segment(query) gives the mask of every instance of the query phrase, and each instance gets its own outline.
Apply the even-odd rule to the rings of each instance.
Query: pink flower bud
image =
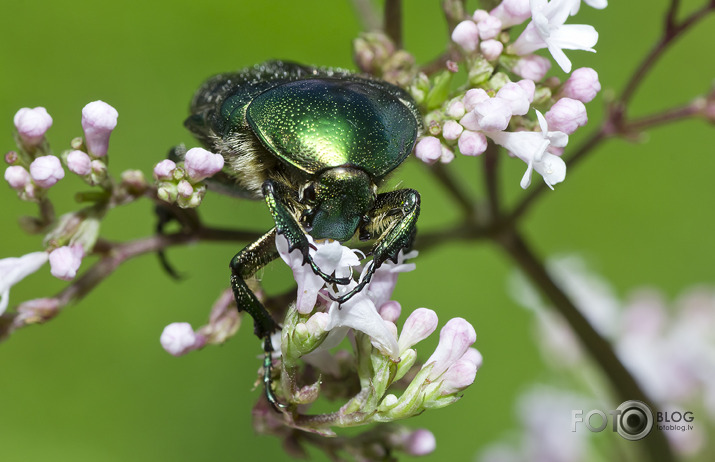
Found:
[[[482,21],[489,17],[489,12],[485,10],[481,9],[476,9],[472,16],[472,20],[477,24]]]
[[[30,174],[37,185],[44,188],[48,188],[56,184],[59,180],[63,178],[65,174],[62,168],[60,161],[57,157],[50,155],[37,157],[30,165]]]
[[[118,113],[115,108],[104,102],[99,100],[87,104],[82,110],[82,125],[85,135],[86,142],[88,150],[91,154],[97,157],[102,157],[107,154],[109,139],[112,132],[117,124]]]
[[[389,301],[384,303],[379,307],[378,312],[383,319],[394,323],[399,317],[401,313],[401,305],[396,301]]]
[[[444,164],[449,163],[453,161],[455,157],[453,151],[443,145],[442,148],[442,153],[440,158],[439,161]]]
[[[322,312],[316,312],[307,320],[305,324],[308,332],[312,335],[317,335],[327,331],[330,317],[328,313]]]
[[[482,154],[487,149],[487,140],[484,134],[472,131],[466,130],[459,136],[458,146],[460,151],[463,155],[474,156]]]
[[[192,148],[185,154],[185,168],[191,182],[195,183],[220,172],[224,165],[224,159],[222,155],[218,154],[214,154],[202,148]]]
[[[426,308],[418,308],[412,312],[405,322],[402,329],[398,342],[399,351],[403,352],[414,345],[423,340],[433,333],[437,326],[438,322],[438,317],[434,311]]]
[[[502,53],[504,46],[500,41],[492,39],[481,41],[479,46],[481,52],[485,58],[489,61],[493,61],[497,60]]]
[[[529,100],[527,92],[519,85],[516,83],[510,82],[506,84],[497,92],[496,97],[503,99],[508,102],[510,108],[513,115],[525,115],[529,109]]]
[[[535,92],[535,85],[534,80],[524,79],[517,82],[516,83],[526,92],[529,103],[532,103],[534,98]]]
[[[30,145],[37,145],[42,141],[47,130],[52,126],[53,120],[44,107],[37,107],[32,109],[28,108],[22,108],[14,115],[14,124],[24,142]]]
[[[483,358],[481,353],[477,349],[473,348],[469,348],[460,359],[463,360],[468,361],[475,365],[477,369],[481,368],[483,362]]]
[[[551,67],[551,63],[547,58],[537,55],[526,55],[517,61],[512,71],[516,74],[525,79],[529,79],[535,81],[541,81]]]
[[[440,332],[440,339],[437,347],[429,359],[425,363],[424,367],[433,364],[432,368],[429,374],[429,379],[433,380],[437,378],[453,364],[462,357],[469,348],[476,340],[476,334],[474,328],[467,321],[462,318],[454,318],[449,320]]]
[[[92,174],[97,176],[98,178],[102,178],[106,177],[107,171],[107,167],[106,163],[99,159],[95,159],[90,162]]]
[[[442,382],[440,389],[443,396],[450,395],[459,392],[473,383],[476,375],[477,369],[476,365],[470,361],[459,359],[450,366],[444,373],[441,378]]]
[[[77,150],[73,150],[67,155],[66,162],[68,169],[75,174],[84,176],[89,174],[92,172],[91,159],[85,152]]]
[[[494,16],[489,15],[478,23],[477,22],[477,26],[479,33],[479,37],[483,40],[487,40],[495,38],[502,30],[502,23],[500,19]]]
[[[84,256],[84,251],[81,245],[77,244],[70,246],[66,246],[60,247],[52,251],[49,255],[49,260],[51,268],[51,274],[60,279],[68,281],[74,279]]]
[[[479,31],[477,26],[472,20],[466,20],[459,23],[452,32],[452,40],[468,52],[474,52],[477,48],[479,37]]]
[[[477,104],[490,98],[484,89],[479,88],[477,89],[471,89],[466,92],[464,99],[465,111],[469,112],[473,111]]]
[[[507,128],[512,115],[512,111],[508,101],[501,98],[491,98],[476,105],[474,111],[480,129],[487,131],[502,131]]]
[[[160,342],[163,348],[169,353],[175,356],[180,356],[194,350],[202,347],[205,343],[205,338],[201,335],[196,334],[189,323],[181,322],[178,322],[167,325],[164,329],[160,337]]]
[[[417,144],[415,148],[415,154],[417,158],[428,164],[433,164],[442,156],[442,148],[440,140],[435,137],[428,136],[421,139]]]
[[[531,17],[530,0],[503,0],[499,5],[490,12],[491,15],[500,19],[504,28],[523,23],[525,21]]]
[[[187,198],[191,196],[194,192],[193,186],[186,180],[182,180],[178,183],[177,188],[178,195]]]
[[[177,166],[173,161],[168,159],[164,159],[155,166],[153,172],[155,180],[169,180],[173,179],[173,175],[175,170]]]
[[[6,169],[4,174],[5,180],[9,183],[10,187],[18,191],[24,190],[27,185],[30,184],[31,179],[30,174],[24,167],[20,166],[11,166]]]
[[[457,121],[449,120],[444,123],[442,130],[442,136],[447,140],[455,140],[462,134],[463,128]]]
[[[457,118],[462,117],[465,113],[465,107],[463,102],[459,100],[453,100],[448,106],[445,113],[448,117]]]
[[[558,100],[544,116],[551,131],[560,131],[567,134],[572,134],[577,128],[586,124],[588,120],[585,105],[579,100],[568,98],[562,98]]]
[[[436,440],[433,434],[429,430],[423,429],[418,429],[410,434],[404,444],[404,451],[411,456],[423,456],[432,453],[436,447]]]
[[[585,67],[574,70],[569,78],[564,84],[560,92],[561,96],[578,100],[584,103],[587,103],[593,100],[601,88],[597,72],[590,68]]]

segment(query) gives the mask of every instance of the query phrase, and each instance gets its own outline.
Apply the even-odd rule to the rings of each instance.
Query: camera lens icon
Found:
[[[628,440],[634,441],[642,439],[649,434],[652,429],[654,421],[652,412],[646,404],[640,401],[630,400],[622,403],[617,409],[622,412],[617,416],[617,431],[619,435]]]

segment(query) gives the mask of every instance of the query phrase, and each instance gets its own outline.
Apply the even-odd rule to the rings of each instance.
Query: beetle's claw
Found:
[[[288,408],[288,405],[281,403],[275,395],[272,388],[272,379],[271,375],[272,367],[272,358],[271,354],[273,350],[270,337],[267,337],[264,342],[264,376],[263,378],[265,395],[267,400],[276,411],[281,413],[286,412],[283,410]]]
[[[361,291],[369,284],[374,273],[376,268],[375,267],[374,260],[369,264],[371,265],[362,279],[355,287],[346,293],[335,298],[332,294],[328,294],[330,298],[340,304],[344,304],[349,300],[355,295]]]
[[[309,256],[309,263],[314,273],[322,278],[325,282],[333,284],[344,285],[350,284],[351,278],[347,277],[343,278],[337,278],[333,276],[327,274],[322,271],[313,260]]]

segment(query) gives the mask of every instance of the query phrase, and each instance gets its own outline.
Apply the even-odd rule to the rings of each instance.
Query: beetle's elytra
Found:
[[[384,82],[335,69],[311,67],[282,61],[271,61],[238,72],[218,75],[207,80],[195,94],[185,125],[208,150],[224,155],[224,170],[210,179],[209,187],[229,194],[265,199],[276,226],[238,253],[230,262],[232,287],[239,310],[245,310],[254,318],[256,335],[263,339],[266,352],[272,351],[269,336],[279,327],[243,281],[279,255],[275,247],[276,233],[285,234],[291,250],[300,249],[306,263],[327,282],[341,284],[348,282],[323,273],[311,259],[306,232],[316,239],[350,240],[357,234],[361,240],[374,240],[372,265],[357,286],[337,300],[342,303],[364,288],[377,268],[388,259],[395,260],[399,251],[410,246],[414,237],[420,201],[418,192],[407,188],[378,194],[378,189],[390,172],[400,165],[412,151],[421,126],[421,119],[414,101],[404,90]],[[268,377],[266,395],[275,404]]]

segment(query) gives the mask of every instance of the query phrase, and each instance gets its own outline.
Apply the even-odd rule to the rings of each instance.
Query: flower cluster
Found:
[[[199,206],[207,188],[201,181],[221,171],[224,164],[224,158],[219,154],[214,154],[202,148],[191,148],[185,154],[183,160],[177,163],[170,159],[166,159],[158,163],[154,168],[154,177],[158,183],[158,197],[166,202],[175,203],[183,208],[194,208]]]
[[[455,158],[455,150],[466,156],[478,156],[486,151],[490,140],[527,164],[527,169],[521,181],[521,188],[528,188],[533,171],[539,173],[549,188],[565,179],[566,165],[560,157],[572,133],[588,122],[585,104],[592,100],[600,89],[597,73],[591,68],[578,68],[562,83],[558,77],[544,78],[552,65],[548,59],[532,52],[546,48],[563,71],[570,73],[571,63],[563,49],[592,51],[599,35],[592,26],[564,24],[568,18],[579,10],[580,0],[506,0],[490,11],[478,10],[469,18],[457,24],[452,33],[452,40],[460,48],[469,83],[455,93],[451,92],[452,80],[459,63],[447,62],[447,69],[430,81],[427,75],[415,73],[410,90],[416,101],[426,109],[425,124],[427,133],[418,142],[415,153],[418,158],[429,164],[436,162],[449,163]],[[387,47],[363,39],[356,53],[362,68],[373,68],[392,64],[395,58],[380,58],[386,53],[377,53]],[[519,36],[512,41],[511,34],[515,27],[529,21]],[[597,8],[604,8],[607,1],[594,0],[586,2]],[[403,67],[409,64],[408,60],[402,59]],[[406,80],[404,74],[395,80]]]
[[[11,165],[5,170],[5,178],[9,185],[18,192],[19,196],[24,200],[37,201],[45,195],[46,191],[65,176],[60,158],[52,154],[45,135],[53,122],[45,107],[21,108],[14,117],[18,150],[9,152],[5,157],[6,162]],[[72,145],[73,149],[65,152],[61,156],[66,167],[72,172],[84,178],[89,184],[96,185],[106,180],[107,163],[105,157],[107,153],[110,135],[116,126],[118,113],[113,107],[101,101],[96,101],[86,105],[82,111],[82,127],[85,134],[84,142],[81,138],[73,140]]]
[[[84,256],[92,250],[99,233],[99,221],[103,213],[103,207],[93,206],[77,212],[69,213],[55,220],[47,197],[47,191],[66,175],[63,166],[91,185],[109,189],[106,158],[110,135],[116,126],[118,113],[113,107],[103,101],[94,101],[83,107],[81,122],[85,137],[71,140],[72,149],[64,151],[59,157],[54,155],[45,136],[53,121],[44,107],[21,108],[14,117],[17,149],[6,154],[4,159],[8,164],[4,176],[10,187],[16,191],[22,200],[40,203],[46,215],[38,219],[26,219],[20,223],[30,232],[47,232],[44,242],[45,251],[31,253],[19,258],[7,258],[0,260],[0,315],[7,309],[10,288],[28,275],[36,271],[49,261],[52,275],[63,280],[74,280]],[[43,305],[35,303],[24,307]]]
[[[298,286],[297,302],[290,307],[284,320],[281,333],[272,340],[281,364],[279,396],[289,404],[307,404],[316,400],[322,391],[331,396],[346,392],[349,388],[337,386],[346,370],[357,372],[357,390],[338,411],[320,420],[318,427],[345,426],[376,422],[387,422],[416,415],[427,409],[442,407],[456,401],[462,391],[472,383],[482,362],[481,354],[470,346],[477,340],[474,328],[462,318],[450,319],[441,330],[438,347],[415,374],[410,373],[417,360],[417,353],[413,346],[434,332],[438,324],[437,313],[426,308],[415,309],[406,319],[398,335],[397,321],[401,313],[400,303],[390,299],[399,273],[414,270],[414,265],[405,261],[417,253],[400,254],[396,263],[388,261],[378,268],[368,286],[341,305],[333,299],[356,287],[357,281],[335,288],[313,272],[309,265],[303,265],[303,256],[299,250],[289,251],[287,240],[280,234],[275,241],[281,257],[291,268]],[[354,273],[364,274],[369,264],[360,271],[361,263],[359,252],[351,250],[335,241],[315,242],[309,236],[311,256],[322,271],[340,278],[353,277]],[[168,352],[177,355],[202,347],[205,342],[202,328],[195,332],[186,323],[174,323],[166,328],[160,341]],[[300,386],[301,362],[309,365],[321,375],[322,381]],[[350,338],[355,356],[331,352],[346,336]],[[388,387],[409,377],[406,388],[400,396],[387,392]],[[306,428],[316,429],[305,423]]]

